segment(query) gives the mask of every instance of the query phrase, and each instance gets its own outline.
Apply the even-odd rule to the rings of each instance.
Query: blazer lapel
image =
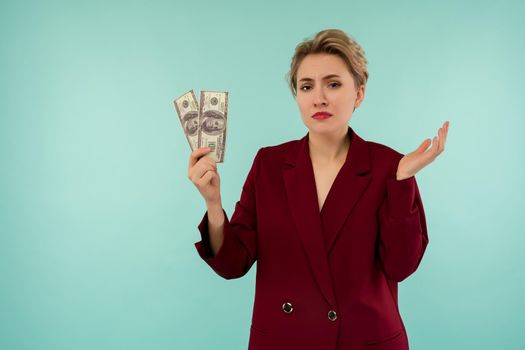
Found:
[[[314,176],[312,166],[309,155],[308,142],[308,136],[304,136],[294,147],[289,154],[284,165],[283,174],[288,202],[292,215],[294,221],[310,266],[316,281],[321,291],[329,305],[336,306],[334,294],[322,230]]]
[[[366,142],[362,139],[349,126],[347,134],[351,141],[346,160],[339,172],[325,200],[321,214],[319,208],[314,173],[309,153],[308,134],[302,138],[288,154],[283,170],[283,175],[288,203],[299,235],[313,274],[322,293],[329,304],[335,306],[335,295],[328,260],[328,256],[344,223],[371,180],[369,152]]]
[[[321,213],[321,220],[325,239],[327,255],[329,255],[345,221],[368,186],[371,179],[369,150],[366,142],[361,138],[349,127],[348,134],[351,140],[350,145],[346,160],[336,177],[325,200]]]

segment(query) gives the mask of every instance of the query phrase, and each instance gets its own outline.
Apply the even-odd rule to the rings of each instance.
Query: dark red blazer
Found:
[[[312,164],[309,154],[308,133],[302,139],[262,148],[257,152],[231,219],[225,214],[224,241],[216,256],[210,251],[207,212],[198,226],[202,240],[195,244],[198,254],[216,273],[226,279],[239,278],[247,273],[257,260],[255,297],[248,350],[348,350],[359,349],[408,350],[408,338],[398,309],[397,284],[415,271],[421,260],[428,242],[425,215],[415,177],[396,181],[397,166],[403,155],[385,145],[363,140],[349,127],[350,147],[344,164],[337,175],[320,213]]]

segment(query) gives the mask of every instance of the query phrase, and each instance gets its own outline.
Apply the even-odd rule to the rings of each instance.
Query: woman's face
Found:
[[[311,132],[323,134],[329,134],[348,129],[348,123],[352,115],[354,108],[358,107],[364,98],[364,85],[356,90],[353,77],[342,59],[335,55],[323,53],[319,54],[310,54],[305,57],[299,66],[297,73],[297,94],[296,98],[304,123]],[[315,113],[322,111],[333,115],[326,119],[316,119],[312,117]]]

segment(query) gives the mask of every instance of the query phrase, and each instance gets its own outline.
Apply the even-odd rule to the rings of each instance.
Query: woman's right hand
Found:
[[[188,178],[193,182],[205,200],[207,205],[212,205],[220,203],[220,179],[215,160],[205,155],[211,151],[210,148],[205,147],[203,148],[199,148],[193,151],[190,156],[188,170]]]

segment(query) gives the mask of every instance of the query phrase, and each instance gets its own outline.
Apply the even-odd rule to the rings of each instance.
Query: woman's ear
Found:
[[[357,91],[357,94],[354,106],[354,110],[361,104],[364,99],[365,95],[365,85],[361,85]]]

